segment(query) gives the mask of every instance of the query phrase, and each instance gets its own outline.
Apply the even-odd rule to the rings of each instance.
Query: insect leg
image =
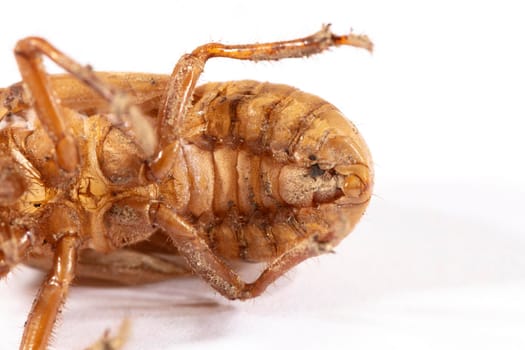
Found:
[[[321,30],[314,34],[306,37],[287,41],[238,45],[226,45],[218,43],[209,43],[196,48],[192,53],[182,56],[174,68],[159,111],[157,130],[159,139],[157,160],[151,164],[151,174],[158,179],[164,178],[175,163],[175,155],[167,149],[180,138],[179,132],[187,111],[191,105],[191,100],[197,81],[203,70],[207,60],[214,57],[221,57],[234,59],[259,61],[264,60],[277,60],[285,58],[304,57],[319,53],[331,47],[345,45],[363,48],[372,51],[373,43],[366,36],[351,34],[340,36],[331,33],[329,25],[324,25]]]
[[[129,285],[142,284],[156,282],[173,278],[179,276],[187,275],[191,273],[185,265],[181,262],[176,262],[157,256],[152,253],[145,253],[130,249],[120,249],[113,252],[105,254],[92,250],[83,250],[80,254],[77,269],[77,278],[84,279],[91,279]]]
[[[191,272],[185,264],[181,261],[177,261],[163,257],[150,251],[140,251],[140,247],[136,248],[123,248],[107,253],[103,253],[88,249],[83,249],[79,253],[75,276],[75,283],[92,282],[92,281],[112,283],[127,285],[136,285],[156,282],[191,274]],[[51,268],[51,263],[46,256],[39,256],[32,254],[23,264],[48,272]]]
[[[69,286],[74,277],[77,257],[77,252],[78,238],[71,236],[65,236],[58,241],[55,254],[52,270],[43,283],[36,297],[26,323],[20,349],[25,350],[45,349],[47,345],[52,329],[68,291]]]
[[[242,294],[245,284],[236,273],[215,255],[203,239],[199,237],[198,233],[194,226],[182,217],[163,204],[159,203],[151,208],[150,213],[151,222],[163,228],[187,263],[194,272],[201,277],[220,293],[230,299],[235,299],[242,298]]]
[[[253,283],[245,283],[234,270],[227,265],[216,255],[199,235],[196,229],[184,218],[174,212],[163,204],[158,204],[150,214],[152,221],[163,228],[193,271],[202,278],[222,295],[230,299],[247,299],[260,295],[266,288],[270,284],[297,264],[308,258],[324,253],[320,245],[313,240],[306,240],[300,243],[274,260]]]
[[[127,95],[116,90],[100,79],[96,75],[89,66],[83,66],[70,58],[42,38],[29,37],[19,41],[15,48],[15,56],[24,82],[32,95],[34,107],[37,115],[48,134],[55,144],[58,165],[64,170],[72,173],[79,164],[79,157],[76,142],[66,127],[66,117],[64,111],[60,105],[42,63],[42,55],[46,56],[61,67],[95,91],[111,104],[114,113],[119,120],[112,121],[126,133],[131,134],[138,145],[142,147],[147,156],[152,155],[156,145],[156,137],[153,130],[137,108],[132,105]]]
[[[129,337],[131,323],[129,319],[124,319],[121,324],[117,332],[114,336],[110,336],[109,331],[110,330],[106,330],[101,338],[97,342],[86,348],[83,350],[116,350],[120,349],[124,346],[126,341]]]

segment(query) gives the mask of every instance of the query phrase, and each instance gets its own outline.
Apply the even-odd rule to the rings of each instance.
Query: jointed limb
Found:
[[[183,262],[166,258],[153,252],[141,251],[139,246],[137,249],[123,248],[107,253],[103,253],[88,249],[84,249],[79,252],[78,261],[76,271],[76,282],[80,284],[84,283],[101,282],[105,282],[111,284],[134,285],[151,283],[191,274],[191,272]],[[24,264],[43,270],[48,271],[52,268],[46,256],[31,256]]]
[[[202,238],[198,236],[198,231],[185,219],[164,205],[160,203],[151,213],[151,221],[163,228],[193,271],[206,281],[215,289],[224,296],[230,299],[246,299],[258,296],[274,281],[296,265],[308,258],[324,253],[320,247],[314,239],[306,239],[271,262],[259,277],[252,283],[245,283],[234,270],[227,265],[213,252]]]
[[[77,147],[77,143],[67,128],[66,116],[62,107],[59,103],[42,63],[42,55],[46,56],[68,72],[94,90],[110,104],[116,119],[111,121],[117,126],[132,137],[135,142],[142,148],[147,157],[151,157],[156,146],[156,137],[153,131],[137,107],[132,105],[128,96],[116,90],[106,83],[99,79],[89,66],[83,66],[65,55],[43,39],[35,37],[30,37],[19,41],[15,49],[15,55],[23,80],[30,92],[33,99],[33,106],[38,117],[55,146],[57,157],[57,163],[60,168],[68,172],[74,172],[80,161]]]
[[[175,164],[175,154],[169,150],[174,148],[173,144],[177,142],[181,136],[180,133],[186,113],[191,105],[192,97],[197,81],[201,74],[208,59],[214,57],[221,57],[234,59],[259,61],[264,60],[277,60],[285,58],[304,57],[319,53],[333,46],[348,45],[372,50],[372,42],[365,36],[352,34],[340,36],[332,34],[328,25],[315,34],[302,38],[286,41],[240,45],[225,45],[218,43],[211,43],[198,47],[190,54],[182,56],[174,68],[161,105],[159,111],[157,130],[159,140],[157,158],[151,165],[151,173],[157,179],[163,179]]]
[[[130,330],[131,326],[131,321],[128,319],[124,319],[121,324],[115,335],[111,336],[109,330],[106,330],[101,338],[97,342],[86,348],[83,350],[118,350],[124,347],[126,341],[129,337]]]
[[[76,237],[70,236],[65,236],[58,241],[55,254],[52,270],[43,283],[38,293],[34,302],[25,327],[20,350],[36,350],[45,349],[58,314],[68,292],[69,286],[75,275],[75,270],[77,259],[77,248],[78,242]]]
[[[177,263],[152,253],[145,253],[131,249],[123,248],[109,253],[101,253],[94,250],[83,250],[79,257],[77,272],[77,277],[83,279],[91,279],[129,285],[143,284],[166,280],[179,276],[187,275],[191,274],[187,267],[183,266],[182,262]]]
[[[79,164],[79,156],[76,142],[73,137],[66,128],[65,117],[57,102],[57,98],[54,95],[42,63],[41,54],[45,54],[51,58],[59,59],[63,55],[42,39],[36,38],[29,38],[19,41],[15,49],[15,54],[23,80],[30,91],[34,101],[33,104],[37,115],[51,139],[55,143],[57,158],[57,162],[60,168],[69,172],[73,172]]]

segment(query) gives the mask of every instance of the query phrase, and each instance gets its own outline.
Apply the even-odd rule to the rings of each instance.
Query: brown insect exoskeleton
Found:
[[[73,279],[79,277],[129,284],[157,281],[188,273],[197,274],[228,299],[248,299],[259,295],[275,280],[303,260],[332,250],[352,229],[363,214],[371,195],[373,171],[369,151],[357,130],[334,106],[317,97],[288,86],[254,81],[233,81],[195,86],[206,62],[212,56],[256,61],[309,56],[333,46],[350,45],[371,50],[372,45],[367,37],[353,34],[337,36],[325,25],[321,31],[307,37],[289,41],[243,45],[206,44],[181,57],[170,76],[133,73],[94,73],[89,66],[82,66],[41,38],[31,37],[18,42],[15,53],[23,81],[0,91],[0,276],[6,275],[15,264],[22,263],[49,271],[37,295],[24,330],[21,349],[41,349],[45,347],[58,313]],[[246,283],[227,264],[230,259],[267,263],[267,267],[254,282]],[[47,75],[42,64],[42,56],[46,56],[67,71],[67,75]],[[177,254],[185,258],[186,265],[175,263],[165,255]]]

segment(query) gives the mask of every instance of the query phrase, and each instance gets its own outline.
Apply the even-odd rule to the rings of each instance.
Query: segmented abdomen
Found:
[[[352,133],[359,137],[352,124],[348,123],[336,108],[322,99],[289,86],[251,81],[211,83],[198,88],[194,96],[194,104],[181,130],[182,146],[179,153],[179,165],[174,172],[173,191],[162,191],[174,193],[179,211],[191,217],[202,228],[203,236],[217,253],[228,258],[238,258],[254,261],[267,260],[280,254],[316,230],[349,229],[345,218],[339,227],[334,227],[333,216],[343,215],[332,204],[301,197],[302,182],[307,186],[312,176],[310,167],[314,164],[326,168],[333,166],[337,161],[332,154],[323,156],[330,148],[325,147],[328,136],[338,134],[346,139]],[[297,193],[283,192],[280,183],[283,170],[297,172]]]

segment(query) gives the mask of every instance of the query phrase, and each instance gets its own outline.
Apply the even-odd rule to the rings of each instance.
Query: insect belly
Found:
[[[302,236],[298,226],[293,226],[295,209],[285,205],[278,197],[276,186],[281,165],[270,157],[257,155],[243,149],[234,149],[223,145],[210,152],[199,150],[194,146],[184,146],[186,160],[191,157],[193,162],[187,162],[190,181],[190,198],[188,210],[202,228],[203,237],[214,251],[223,257],[251,261],[266,261],[283,252]]]
[[[179,192],[186,204],[178,208],[200,226],[202,236],[216,253],[227,258],[238,258],[251,261],[267,261],[278,256],[303,240],[320,237],[335,244],[349,232],[357,220],[353,203],[337,202],[342,196],[343,177],[334,168],[347,172],[358,163],[368,164],[369,154],[356,128],[333,106],[320,98],[289,86],[251,81],[212,83],[199,87],[194,94],[194,104],[181,128],[181,166],[174,170],[176,183],[189,183],[188,187]]]
[[[213,250],[223,257],[253,261],[266,261],[282,253],[303,237],[303,233],[295,218],[295,209],[283,202],[279,194],[279,172],[286,163],[283,142],[278,142],[269,132],[285,132],[286,126],[276,127],[284,109],[301,104],[291,95],[303,93],[292,87],[251,81],[220,83],[212,83],[199,88],[196,93],[194,106],[183,129],[182,151],[186,170],[181,174],[190,184],[187,211],[200,225],[205,239]],[[313,107],[308,105],[302,108],[296,108],[288,122],[288,126],[298,124],[294,117],[299,114],[307,114]],[[279,149],[279,154],[270,150],[271,145]],[[320,104],[317,99],[314,104]]]
[[[189,183],[189,198],[186,211],[196,220],[203,229],[202,231],[205,239],[212,248],[220,254],[229,258],[245,258],[246,243],[245,232],[253,225],[248,221],[258,210],[255,192],[259,193],[258,189],[250,185],[251,175],[256,174],[258,169],[250,169],[250,157],[246,151],[237,150],[225,145],[218,146],[214,151],[204,150],[193,144],[186,144],[182,147],[187,171],[186,175]]]

